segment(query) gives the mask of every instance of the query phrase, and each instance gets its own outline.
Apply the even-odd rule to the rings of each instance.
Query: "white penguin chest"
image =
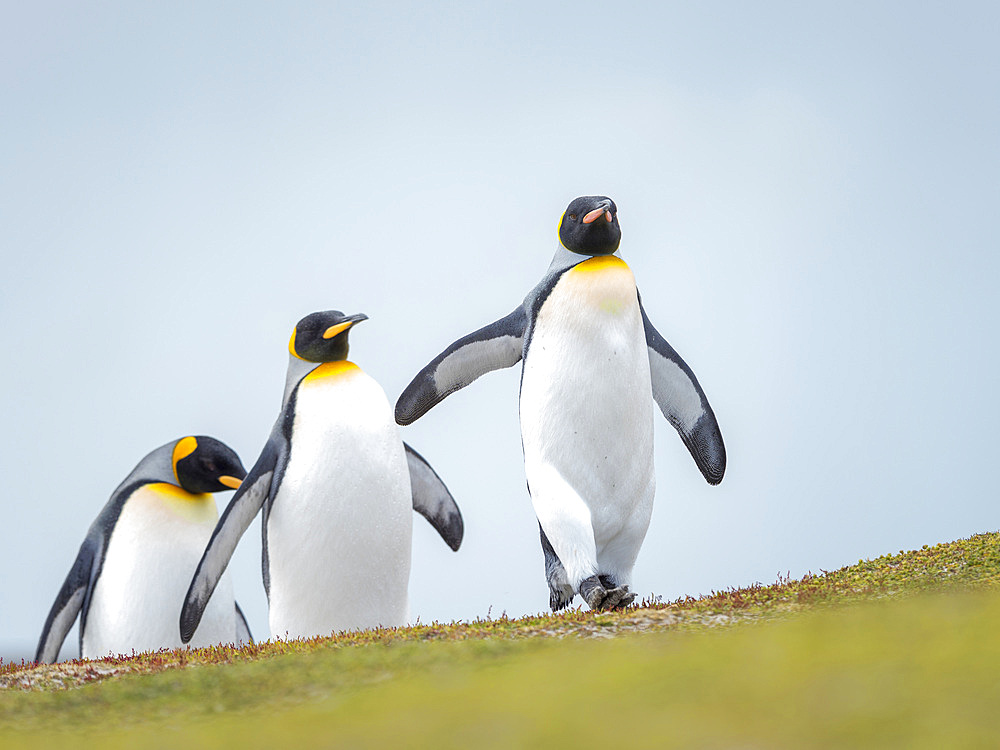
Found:
[[[615,256],[588,259],[563,274],[542,305],[536,318],[524,365],[520,405],[521,426],[529,483],[540,464],[558,472],[597,514],[602,506],[636,503],[652,482],[652,449],[653,417],[648,352],[634,278],[628,266]]]
[[[101,572],[92,595],[83,638],[83,656],[89,657],[181,646],[178,627],[181,605],[192,576],[218,519],[216,506],[212,495],[193,495],[170,483],[152,483],[140,487],[126,501],[109,540]],[[235,641],[236,625],[231,581],[227,573],[220,582],[190,645],[198,646]]]
[[[298,386],[289,458],[268,518],[268,538],[271,631],[273,637],[297,637],[329,633],[334,630],[405,623],[412,523],[409,476],[403,446],[387,400],[380,386],[356,366],[342,362],[319,366]]]

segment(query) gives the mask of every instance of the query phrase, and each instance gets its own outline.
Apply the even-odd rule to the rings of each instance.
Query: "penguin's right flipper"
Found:
[[[527,313],[523,304],[508,315],[456,341],[435,358],[416,375],[398,399],[395,408],[395,421],[401,425],[411,424],[448,395],[468,385],[485,373],[513,366],[521,359],[524,335],[527,325]]]
[[[453,551],[458,551],[464,534],[464,523],[461,513],[450,492],[438,475],[422,456],[404,442],[411,487],[413,509],[426,518]]]
[[[78,555],[59,592],[46,619],[39,641],[35,657],[35,663],[53,663],[58,657],[59,652],[67,634],[81,610],[91,581],[94,563],[98,556],[100,544],[94,537],[88,537],[81,546]]]
[[[183,604],[180,619],[180,635],[183,643],[188,643],[194,635],[212,594],[225,570],[238,542],[257,514],[270,493],[271,481],[277,462],[279,452],[274,440],[269,440],[257,461],[233,497],[219,520],[196,570]]]
[[[674,426],[706,480],[716,486],[723,478],[726,466],[726,452],[718,422],[706,396],[692,370],[654,327],[639,301],[648,349],[653,397],[666,419]]]
[[[246,618],[238,603],[234,601],[234,605],[236,621],[236,646],[247,645],[254,643]]]

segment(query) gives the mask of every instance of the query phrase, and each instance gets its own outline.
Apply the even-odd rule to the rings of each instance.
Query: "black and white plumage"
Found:
[[[368,316],[330,311],[312,314],[298,322],[289,344],[289,364],[281,412],[256,463],[222,515],[191,581],[179,623],[182,640],[192,637],[239,540],[259,511],[263,511],[262,575],[268,596],[271,637],[278,638],[329,635],[332,631],[403,625],[408,617],[408,587],[413,509],[425,517],[454,551],[460,546],[464,530],[461,514],[448,489],[424,459],[401,441],[386,396],[376,381],[347,359],[349,330]]]
[[[114,492],[92,524],[42,629],[35,660],[46,664],[55,660],[69,630],[79,615],[80,654],[84,659],[182,646],[175,627],[184,591],[219,516],[211,493],[236,488],[246,473],[237,455],[220,441],[204,436],[188,436],[159,447],[144,458]],[[233,598],[232,584],[226,577],[218,601],[191,640],[194,645],[252,642],[245,618]]]
[[[574,199],[559,222],[560,247],[543,279],[510,314],[454,342],[419,372],[398,399],[394,415],[401,426],[414,422],[440,401],[489,371],[510,367],[523,360],[520,397],[520,419],[528,486],[539,523],[552,609],[564,608],[578,592],[593,608],[623,607],[635,596],[629,591],[634,563],[649,524],[654,493],[652,401],[675,428],[707,481],[715,485],[724,478],[726,451],[715,415],[692,370],[652,325],[641,304],[634,277],[618,253],[621,234],[615,202],[600,196]]]

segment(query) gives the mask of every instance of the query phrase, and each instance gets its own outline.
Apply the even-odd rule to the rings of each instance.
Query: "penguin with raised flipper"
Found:
[[[289,343],[289,364],[281,412],[255,465],[221,517],[190,584],[180,619],[180,635],[185,642],[193,636],[238,542],[257,513],[263,509],[263,580],[268,596],[270,629],[272,638],[303,638],[340,631],[404,625],[408,617],[408,585],[411,551],[412,509],[424,515],[454,551],[460,546],[464,529],[461,514],[446,486],[420,455],[402,442],[385,394],[376,381],[347,359],[349,330],[368,316],[328,311],[310,314],[297,323]]]
[[[183,594],[219,516],[211,493],[238,488],[246,472],[236,453],[220,441],[207,436],[188,436],[164,445],[148,454],[118,487],[92,525],[45,622],[36,653],[36,663],[55,662],[67,634],[79,614],[80,657],[93,658],[182,646],[175,626]],[[191,642],[195,646],[252,642],[246,621],[234,598],[228,575],[221,585],[219,595]]]
[[[621,233],[615,202],[601,195],[573,199],[561,218],[558,230],[560,245],[545,276],[512,313],[453,343],[420,371],[398,399],[394,415],[401,426],[412,423],[440,401],[489,371],[512,366],[523,359],[519,408],[527,483],[539,525],[552,610],[564,608],[578,593],[592,609],[622,608],[636,597],[630,589],[634,564],[649,524],[655,487],[653,456],[653,400],[677,431],[709,484],[722,481],[727,457],[717,420],[693,372],[653,326],[644,312],[632,272],[618,254]]]

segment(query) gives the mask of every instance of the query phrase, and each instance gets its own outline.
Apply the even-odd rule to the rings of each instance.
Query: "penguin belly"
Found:
[[[581,580],[596,574],[610,574],[621,584],[629,584],[634,563],[650,521],[655,484],[653,461],[653,417],[649,360],[634,278],[628,266],[616,256],[600,256],[581,263],[561,275],[537,313],[523,366],[520,402],[520,418],[527,479],[534,509],[541,525],[567,573],[568,583],[577,591]]]
[[[111,533],[101,571],[92,593],[81,645],[81,655],[85,658],[98,658],[110,655],[182,647],[178,626],[181,608],[189,584],[218,519],[215,503],[210,494],[194,495],[172,484],[153,483],[140,486],[126,501]],[[189,645],[196,647],[237,641],[234,601],[231,580],[227,572],[222,578]]]
[[[412,522],[410,483],[404,449],[385,394],[377,382],[351,363],[335,362],[319,366],[298,385],[288,462],[268,516],[267,538],[269,567],[269,621],[272,638],[304,638],[340,631],[403,625],[407,621]]]

